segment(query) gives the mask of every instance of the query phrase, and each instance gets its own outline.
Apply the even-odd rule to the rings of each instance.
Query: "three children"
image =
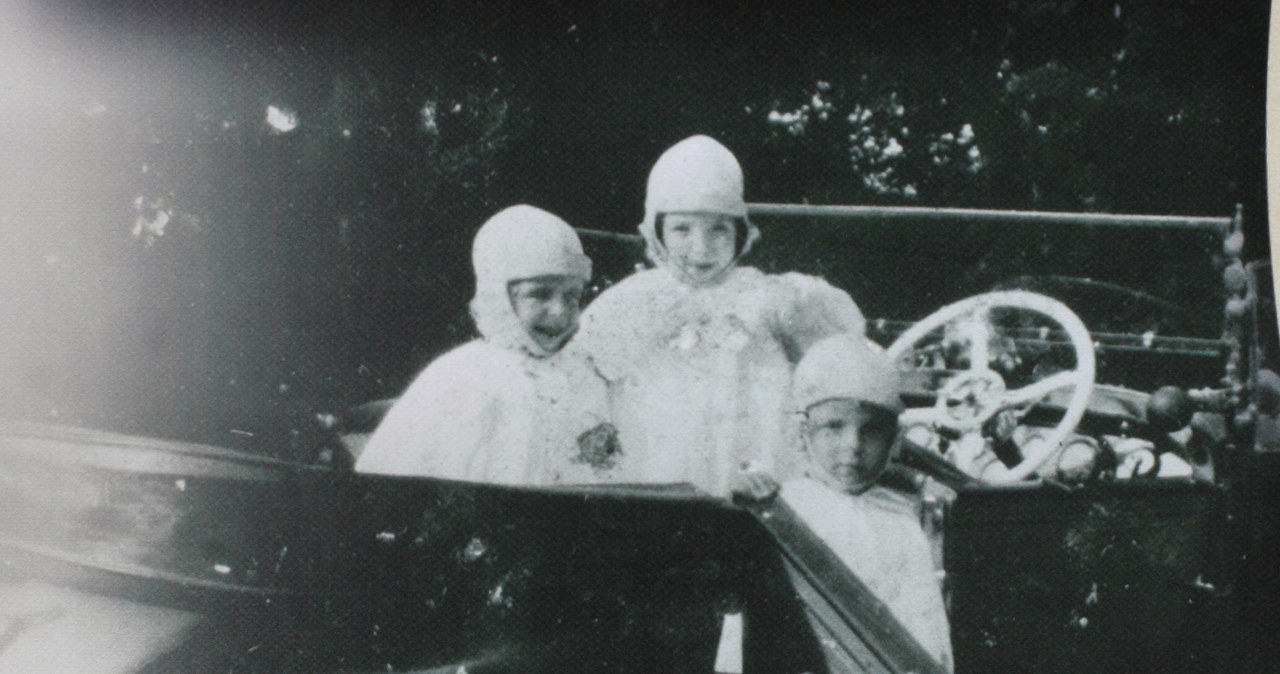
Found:
[[[883,353],[863,337],[865,320],[850,296],[817,278],[796,274],[770,275],[736,264],[760,236],[747,217],[741,169],[731,152],[709,137],[695,136],[673,146],[656,163],[650,175],[641,230],[656,268],[633,275],[602,294],[585,312],[577,338],[580,298],[592,268],[573,229],[556,216],[530,206],[514,206],[495,215],[477,233],[472,252],[478,287],[470,308],[482,337],[441,356],[419,375],[381,423],[356,464],[357,471],[530,485],[600,481],[689,482],[715,495],[772,496],[782,477],[781,497],[860,578],[929,653],[950,669],[952,660],[947,619],[928,544],[909,498],[876,484],[896,446],[899,397],[896,371]],[[804,414],[799,434],[793,424],[797,409]]]

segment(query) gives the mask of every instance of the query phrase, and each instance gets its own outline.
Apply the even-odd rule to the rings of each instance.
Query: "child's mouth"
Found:
[[[533,327],[532,331],[534,335],[549,343],[553,343],[563,338],[569,331],[568,329],[557,329],[542,327]]]

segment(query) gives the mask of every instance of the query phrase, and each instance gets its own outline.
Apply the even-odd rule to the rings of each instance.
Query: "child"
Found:
[[[896,370],[880,349],[860,336],[836,335],[813,346],[795,370],[794,399],[803,412],[802,433],[808,475],[784,482],[780,496],[814,532],[888,608],[919,644],[948,670],[952,669],[949,627],[940,588],[933,572],[930,546],[920,526],[914,503],[908,497],[876,484],[897,445],[897,416],[902,408]]]
[[[577,340],[609,382],[619,432],[626,440],[631,482],[686,482],[719,496],[762,489],[758,470],[785,476],[799,454],[793,435],[786,433],[792,369],[806,348],[817,339],[839,332],[864,333],[864,318],[849,295],[816,278],[797,274],[770,275],[736,264],[760,236],[747,216],[741,167],[731,152],[709,136],[692,136],[669,149],[656,161],[648,180],[644,219],[639,228],[656,268],[635,274],[602,293],[584,312],[582,330]]]
[[[581,353],[563,348],[577,329],[581,296],[592,269],[574,229],[554,215],[524,204],[499,211],[481,227],[473,243],[472,257],[477,281],[471,311],[482,337],[440,356],[419,375],[378,426],[356,463],[356,471],[527,485],[598,481],[612,468],[620,452],[607,417],[606,386]]]

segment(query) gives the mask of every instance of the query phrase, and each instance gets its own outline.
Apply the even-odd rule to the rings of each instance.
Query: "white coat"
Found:
[[[857,496],[837,491],[811,478],[800,478],[783,483],[781,497],[813,531],[869,589],[928,653],[949,671],[954,669],[949,624],[939,583],[934,574],[931,550],[910,499],[878,485]]]
[[[577,452],[579,437],[607,421],[605,385],[581,354],[567,348],[550,357],[539,358],[476,340],[450,351],[433,362],[416,378],[380,424],[356,463],[357,472],[421,476],[516,485],[543,485],[594,481],[594,471]]]
[[[589,353],[600,373],[609,381],[614,420],[627,455],[627,482],[689,482],[713,495],[728,496],[732,477],[746,463],[784,478],[798,465],[799,438],[789,393],[794,365],[813,342],[837,332],[865,333],[864,318],[848,294],[817,278],[798,274],[767,275],[751,267],[733,267],[717,285],[697,287],[682,282],[666,265],[633,275],[607,290],[585,310],[575,344]]]

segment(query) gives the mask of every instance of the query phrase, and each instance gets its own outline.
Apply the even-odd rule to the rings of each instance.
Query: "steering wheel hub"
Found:
[[[1002,377],[991,369],[977,369],[964,371],[946,381],[939,391],[936,405],[939,412],[951,421],[954,428],[961,431],[976,430],[991,417],[1003,408],[1006,389],[1006,385]]]

